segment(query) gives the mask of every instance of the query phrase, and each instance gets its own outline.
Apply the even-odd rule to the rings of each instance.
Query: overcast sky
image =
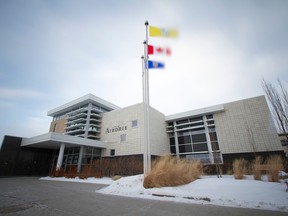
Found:
[[[165,70],[150,70],[150,105],[166,115],[234,101],[265,94],[260,86],[262,77],[274,84],[279,77],[287,89],[288,77],[288,1],[284,0],[201,0],[197,1],[189,0],[104,0],[0,0],[0,142],[4,134],[29,137],[48,132],[51,118],[47,116],[47,111],[84,95],[90,93],[121,107],[125,107],[142,102],[141,54],[143,56],[143,41],[145,37],[145,20],[149,21],[150,25],[162,27],[176,27],[180,30],[178,39],[150,38],[149,44],[170,46],[172,52],[171,57],[149,57],[166,62]]]

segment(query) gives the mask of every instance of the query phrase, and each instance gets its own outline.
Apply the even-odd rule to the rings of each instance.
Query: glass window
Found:
[[[207,143],[203,143],[199,144],[193,144],[193,148],[194,152],[207,151],[208,151],[208,148]]]
[[[178,131],[177,134],[179,136],[183,136],[184,134],[184,132],[182,131]]]
[[[79,153],[80,151],[80,147],[75,147],[74,149],[74,153]]]
[[[191,123],[192,127],[197,126],[204,126],[204,123],[202,122],[197,122],[195,123]]]
[[[90,164],[92,162],[91,159],[92,155],[88,154],[89,155],[83,155],[82,162],[82,164]]]
[[[84,147],[83,151],[84,149],[83,153],[86,154],[92,154],[93,150],[93,148],[91,147]]]
[[[82,164],[88,164],[88,158],[84,157],[82,159]]]
[[[125,134],[121,134],[120,137],[120,141],[122,142],[126,142],[127,140],[127,135]]]
[[[177,132],[178,136],[185,136],[190,135],[190,131],[181,131]]]
[[[209,134],[210,136],[210,140],[213,141],[217,141],[217,136],[216,132],[210,132]]]
[[[200,117],[192,118],[188,119],[191,121],[189,122],[202,121],[203,119],[203,117],[201,115]]]
[[[170,139],[170,145],[175,145],[175,139],[176,138],[172,137]]]
[[[213,119],[213,114],[209,115],[206,115],[206,118],[209,119]]]
[[[195,134],[197,135],[192,135],[192,137],[193,143],[206,142],[206,135],[204,134]]]
[[[173,122],[169,122],[168,125],[169,126],[173,126]]]
[[[211,142],[212,147],[212,151],[218,151],[219,149],[219,145],[217,141],[215,142]]]
[[[168,133],[169,137],[174,137],[174,133]]]
[[[115,149],[111,149],[110,152],[110,156],[114,156],[115,154]]]
[[[94,148],[93,153],[94,156],[101,156],[101,149],[99,148]]]
[[[215,126],[209,126],[208,130],[209,128],[209,132],[215,132],[216,130],[215,131]]]
[[[214,124],[214,120],[207,120],[207,124],[209,125],[213,125]]]
[[[191,129],[191,134],[200,134],[205,133],[205,129],[199,128],[201,129],[197,128],[199,129]]]
[[[187,144],[189,145],[179,145],[179,153],[181,153],[192,152],[192,148],[191,144]]]
[[[193,128],[191,130],[192,133],[199,133],[199,131],[205,132],[205,130],[204,125],[201,126],[200,124],[200,126],[196,126]]]
[[[188,123],[188,119],[184,119],[186,120],[180,120],[176,122],[177,125],[182,124]]]
[[[73,164],[77,164],[78,162],[79,155],[74,155],[73,160],[72,164],[73,162]]]
[[[63,157],[62,165],[66,164],[67,162],[67,156],[65,154]]]
[[[138,127],[138,120],[132,120],[132,128],[134,128]]]
[[[175,154],[176,153],[176,149],[175,146],[170,146],[170,150],[172,154],[173,152]]]
[[[178,137],[178,143],[180,144],[184,144],[191,143],[191,137],[189,136],[181,136],[183,137]]]

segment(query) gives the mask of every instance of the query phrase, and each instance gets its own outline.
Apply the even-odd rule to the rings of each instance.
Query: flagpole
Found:
[[[148,63],[147,63],[146,74],[146,79],[145,77],[146,83],[146,124],[147,122],[146,127],[147,133],[146,131],[147,137],[147,172],[148,174],[151,170],[151,151],[150,146],[151,148],[150,141],[150,106],[149,89],[149,76]],[[148,53],[147,55],[147,62],[148,62]],[[146,47],[148,43],[146,41]]]
[[[146,117],[146,120],[143,122],[146,123],[144,130],[147,132],[144,132],[144,136],[146,136],[147,137],[143,139],[146,141],[145,145],[145,149],[147,149],[146,160],[146,165],[144,162],[144,173],[145,175],[151,172],[151,158],[150,139],[150,114],[149,109],[150,111],[149,92],[149,78],[148,59],[149,59],[148,54],[148,32],[149,22],[147,21],[145,22],[146,30],[146,39],[144,42],[144,58],[145,68],[144,67],[145,74],[144,72],[145,80],[145,99],[144,104],[145,108],[144,113],[144,118]]]
[[[143,108],[144,112],[143,116],[144,120],[144,137],[143,154],[143,172],[145,176],[147,173],[147,135],[146,131],[147,132],[146,128],[147,122],[146,115],[147,117],[146,106],[146,74],[145,70],[146,66],[145,62],[145,58],[146,57],[142,56],[142,77],[143,95]]]
[[[150,174],[151,168],[151,156],[150,133],[150,111],[149,84],[149,65],[151,69],[153,68],[164,68],[164,63],[159,62],[155,61],[149,61],[148,48],[148,32],[150,36],[174,37],[176,37],[179,33],[174,29],[162,29],[155,27],[149,27],[149,22],[147,21],[145,22],[146,32],[146,39],[144,42],[144,54],[142,57],[142,64],[143,76],[142,74],[143,93],[144,125],[144,137],[143,160],[143,169],[144,175]],[[166,49],[166,55],[170,54],[170,50]],[[151,46],[153,51],[151,52],[154,53],[155,47]],[[156,49],[159,54],[161,50]],[[163,49],[162,52],[163,54]]]

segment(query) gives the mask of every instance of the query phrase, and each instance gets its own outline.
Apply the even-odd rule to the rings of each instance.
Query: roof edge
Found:
[[[104,108],[108,108],[112,110],[117,109],[121,108],[120,107],[96,96],[90,93],[88,94],[83,96],[77,99],[75,99],[71,101],[53,109],[48,111],[47,114],[49,116],[53,117],[53,115],[60,113],[66,109],[68,109],[68,108],[84,102],[87,101],[88,103],[89,99],[91,102],[95,102],[102,105]]]
[[[29,138],[23,138],[21,144],[21,146],[31,146],[31,145],[43,142],[50,141],[58,142],[77,145],[79,146],[81,145],[94,147],[105,148],[105,144],[102,141],[94,140],[72,136],[62,134],[53,132],[48,132],[50,133],[47,133],[36,136]]]
[[[179,113],[166,116],[165,119],[167,121],[176,120],[189,117],[192,116],[197,116],[206,114],[210,114],[223,111],[225,110],[223,104],[219,105],[217,105],[204,108]]]

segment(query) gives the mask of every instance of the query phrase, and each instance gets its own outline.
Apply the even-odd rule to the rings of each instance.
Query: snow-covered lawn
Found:
[[[84,180],[80,179],[55,178],[45,177],[40,180],[52,180],[69,181],[102,184],[107,184],[108,186],[95,192],[105,194],[152,199],[153,199],[187,203],[208,204],[234,207],[253,208],[288,212],[288,192],[286,192],[286,184],[282,183],[273,183],[265,181],[254,181],[251,176],[246,176],[245,180],[235,180],[233,176],[225,175],[221,178],[217,178],[216,176],[204,176],[195,181],[185,185],[174,187],[169,187],[146,189],[143,186],[143,175],[137,175],[135,176],[125,177],[115,181],[108,178],[97,179],[95,178],[89,178]]]

